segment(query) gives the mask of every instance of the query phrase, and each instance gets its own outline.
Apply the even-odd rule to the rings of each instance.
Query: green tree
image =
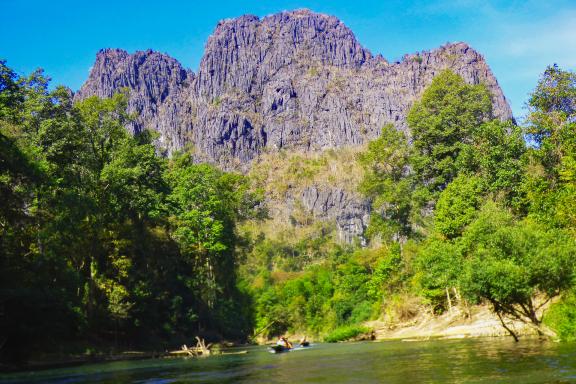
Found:
[[[461,276],[461,283],[466,294],[472,299],[483,299],[491,303],[494,311],[502,320],[502,316],[508,316],[532,326],[542,335],[551,333],[542,324],[542,308],[549,301],[571,287],[575,263],[576,243],[571,235],[563,230],[546,228],[529,220],[518,222],[508,213],[492,203],[488,203],[482,210],[478,218],[470,225],[463,235],[461,241],[462,252],[465,259],[464,270]],[[502,321],[504,326],[516,340],[518,335]]]
[[[574,289],[564,294],[561,300],[552,304],[549,310],[544,314],[543,322],[555,330],[560,340],[565,341],[572,342],[576,340],[576,298],[574,294]]]
[[[575,73],[562,70],[555,65],[547,68],[540,80],[528,103],[529,111],[526,133],[533,147],[529,152],[530,167],[525,185],[526,194],[530,207],[530,215],[542,221],[554,226],[575,228],[576,220],[570,207],[576,196],[576,133],[576,77]]]
[[[113,340],[117,348],[123,345],[144,346],[150,343],[183,342],[203,328],[238,338],[248,335],[251,325],[251,301],[237,285],[236,223],[253,214],[259,203],[259,196],[251,191],[245,177],[220,171],[211,166],[193,164],[189,156],[175,156],[171,162],[159,155],[153,144],[154,135],[146,131],[131,136],[124,127],[131,117],[126,113],[127,94],[120,93],[106,99],[91,97],[73,104],[70,91],[60,86],[49,92],[48,81],[40,70],[25,77],[18,76],[2,61],[0,65],[0,197],[3,201],[0,212],[0,360],[19,361],[35,350],[50,351],[54,345],[65,345],[70,341],[98,341],[105,345]]]
[[[526,145],[524,140],[522,128],[509,121],[502,122],[496,119],[480,125],[473,133],[472,142],[463,147],[457,160],[457,164],[460,174],[475,175],[483,180],[487,192],[497,198],[506,205],[519,209],[524,197],[522,186],[525,180],[526,154]]]
[[[473,143],[473,134],[483,123],[492,119],[492,105],[489,92],[484,85],[469,85],[458,75],[449,70],[445,70],[436,76],[424,92],[421,99],[415,103],[409,112],[407,118],[408,125],[411,131],[413,145],[415,153],[411,163],[420,188],[420,198],[425,204],[427,200],[435,200],[439,194],[458,173],[457,159],[464,146]]]
[[[450,239],[460,236],[468,224],[473,220],[477,213],[477,211],[483,200],[483,195],[485,188],[483,180],[476,176],[459,175],[455,178],[440,195],[434,214],[434,225],[436,230],[443,235]]]
[[[420,293],[433,308],[436,313],[440,313],[449,307],[450,291],[454,290],[459,291],[460,283],[459,279],[461,274],[464,261],[458,245],[453,242],[435,236],[431,236],[421,244],[415,262],[415,281],[420,289]]]
[[[45,201],[50,179],[50,169],[38,144],[38,135],[44,123],[61,121],[66,118],[67,96],[61,87],[50,93],[47,88],[47,80],[39,70],[26,77],[19,77],[2,61],[0,65],[0,197],[2,204],[0,211],[0,308],[2,314],[0,318],[0,359],[16,361],[27,357],[30,345],[48,345],[58,339],[67,339],[76,336],[76,322],[73,305],[73,278],[67,269],[66,260],[50,252],[46,245],[43,229],[47,218]]]
[[[371,235],[380,234],[387,238],[404,238],[410,234],[412,229],[410,220],[412,204],[411,197],[413,183],[409,173],[409,165],[411,150],[403,133],[396,130],[393,125],[389,124],[383,127],[382,132],[379,138],[369,143],[366,151],[360,154],[358,159],[365,171],[365,175],[360,186],[360,191],[372,200],[372,206],[375,212],[372,216],[369,231]]]
[[[168,200],[170,211],[171,232],[179,246],[182,256],[196,273],[192,275],[179,277],[187,280],[186,284],[198,295],[197,310],[201,317],[210,319],[209,312],[219,312],[218,304],[224,298],[236,295],[236,247],[238,239],[236,231],[236,223],[250,216],[259,200],[250,192],[246,177],[238,174],[225,173],[208,164],[194,164],[190,155],[185,153],[175,156],[171,162],[166,176],[171,188]]]
[[[536,88],[531,95],[528,104],[529,114],[527,119],[528,123],[526,131],[531,141],[535,144],[537,150],[534,154],[548,171],[554,171],[565,156],[575,152],[576,140],[574,136],[576,110],[576,73],[562,70],[555,64],[547,68],[540,79]],[[558,175],[553,173],[549,177],[555,177]]]

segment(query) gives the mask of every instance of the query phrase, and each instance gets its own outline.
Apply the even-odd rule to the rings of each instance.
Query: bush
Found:
[[[372,330],[370,328],[362,326],[353,325],[351,326],[345,326],[337,328],[327,335],[324,339],[325,342],[333,343],[341,341],[345,341],[353,338],[359,335],[368,333]]]
[[[553,304],[545,315],[543,320],[545,324],[554,330],[557,334],[561,341],[570,341],[568,342],[576,341],[576,295],[572,293],[564,297],[560,302]]]
[[[355,307],[353,309],[350,316],[350,322],[355,323],[366,321],[373,317],[374,311],[374,303],[367,301],[362,301]]]
[[[422,309],[422,297],[416,296],[412,294],[404,292],[391,294],[386,300],[384,309],[385,317],[388,321],[393,323],[398,322],[406,322],[412,320],[420,314]]]

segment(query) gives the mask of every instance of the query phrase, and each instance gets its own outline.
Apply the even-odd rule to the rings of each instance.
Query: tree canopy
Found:
[[[0,338],[2,360],[22,360],[33,348],[80,339],[90,339],[113,343],[118,347],[188,339],[204,330],[234,337],[245,337],[251,321],[249,316],[241,317],[232,328],[227,318],[245,312],[238,309],[244,297],[236,287],[236,224],[250,215],[259,199],[248,190],[246,177],[221,171],[210,165],[193,163],[188,153],[177,154],[171,160],[160,156],[153,144],[154,135],[147,131],[132,135],[124,127],[131,117],[127,112],[127,94],[122,92],[107,99],[92,97],[73,104],[70,91],[61,87],[49,92],[47,80],[39,70],[28,77],[19,77],[2,61],[0,67],[0,216]]]

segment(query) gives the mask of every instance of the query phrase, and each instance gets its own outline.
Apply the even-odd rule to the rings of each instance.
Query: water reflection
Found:
[[[0,383],[137,383],[141,384],[198,383],[307,383],[337,382],[356,383],[368,382],[391,383],[437,383],[441,382],[472,383],[529,383],[572,382],[576,380],[576,344],[560,344],[523,339],[519,344],[502,338],[496,339],[429,341],[423,342],[384,342],[378,343],[320,344],[308,349],[277,355],[271,354],[263,347],[250,348],[249,353],[245,355],[217,356],[201,360],[153,360],[134,362],[119,362],[32,373],[25,373],[0,376]]]

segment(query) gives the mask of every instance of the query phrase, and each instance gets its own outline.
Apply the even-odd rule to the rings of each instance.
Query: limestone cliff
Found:
[[[101,97],[108,97],[126,88],[129,92],[129,111],[137,116],[136,121],[127,127],[130,131],[135,132],[148,128],[158,131],[160,135],[159,146],[169,151],[181,148],[187,141],[180,129],[189,118],[186,105],[182,102],[194,76],[193,72],[185,70],[174,58],[149,50],[129,54],[125,51],[118,49],[103,49],[98,52],[88,80],[75,95],[76,100],[95,95]]]
[[[78,100],[91,95],[110,96],[122,88],[128,88],[130,92],[129,108],[139,116],[129,128],[134,131],[149,128],[160,132],[159,145],[169,153],[192,143],[198,161],[207,161],[229,169],[248,170],[252,162],[266,152],[287,151],[314,152],[331,148],[360,145],[377,137],[383,124],[392,123],[400,130],[407,130],[406,113],[438,71],[448,68],[459,74],[470,84],[484,83],[491,90],[495,118],[508,119],[512,117],[511,110],[496,80],[482,56],[464,43],[449,44],[433,50],[405,55],[401,61],[390,63],[381,56],[374,56],[359,44],[352,32],[337,18],[304,10],[298,10],[265,17],[245,16],[220,22],[208,40],[197,75],[185,69],[175,60],[166,55],[151,51],[129,53],[115,48],[100,51],[87,81],[75,96]],[[286,196],[287,201],[296,198],[315,215],[336,218],[343,222],[338,228],[354,228],[348,233],[356,233],[360,222],[366,223],[366,203],[359,200],[353,203],[337,184],[331,189],[310,189],[299,196]],[[341,216],[343,203],[348,208],[349,216]],[[317,201],[327,201],[321,205],[323,213],[318,212]]]

